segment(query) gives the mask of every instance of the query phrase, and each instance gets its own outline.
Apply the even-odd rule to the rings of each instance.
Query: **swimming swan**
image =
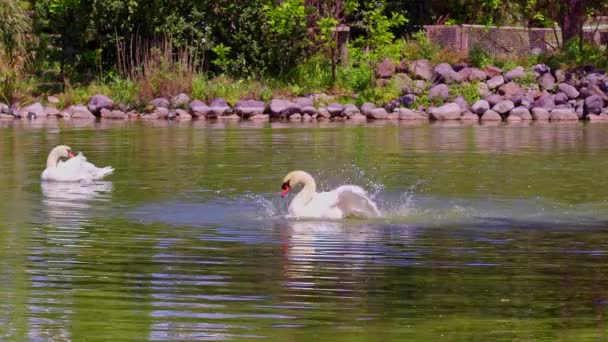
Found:
[[[115,170],[111,167],[99,168],[88,162],[86,158],[80,153],[76,156],[69,146],[63,145],[58,145],[50,153],[47,159],[47,166],[40,177],[44,181],[76,182],[83,181],[88,182],[101,179],[110,174]],[[66,161],[59,160],[62,158],[67,158]]]
[[[292,171],[283,178],[282,191],[283,198],[291,189],[299,184],[303,184],[302,190],[294,197],[289,206],[289,216],[299,218],[319,218],[338,219],[351,216],[364,217],[375,217],[380,216],[380,212],[374,202],[368,198],[365,190],[357,186],[351,185],[343,185],[332,191],[316,193],[316,183],[311,175],[303,171]]]

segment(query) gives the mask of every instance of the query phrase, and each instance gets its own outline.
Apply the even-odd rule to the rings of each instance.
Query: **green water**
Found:
[[[0,341],[153,341],[238,340],[309,341],[514,341],[596,341],[608,339],[608,202],[608,125],[563,124],[495,125],[409,125],[404,123],[344,124],[300,124],[217,122],[166,123],[0,122]],[[280,198],[282,176],[294,169],[303,169],[315,176],[322,191],[348,182],[367,188],[383,213],[383,218],[371,220],[315,221],[285,219],[289,199]],[[68,144],[98,166],[114,165],[116,173],[103,182],[85,186],[39,183],[49,149],[58,143]]]

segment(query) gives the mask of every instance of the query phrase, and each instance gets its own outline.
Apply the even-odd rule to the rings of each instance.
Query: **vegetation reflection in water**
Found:
[[[607,338],[608,274],[605,263],[608,214],[606,180],[602,172],[608,165],[608,126],[579,125],[477,126],[380,124],[376,125],[313,124],[317,129],[296,125],[193,122],[160,128],[137,122],[68,128],[52,122],[29,128],[27,123],[16,123],[0,131],[4,140],[0,147],[0,268],[0,336],[6,340],[202,340],[207,339],[338,340],[599,340]],[[283,219],[288,203],[279,196],[281,178],[287,170],[298,168],[312,172],[323,190],[348,182],[360,185],[371,192],[385,214],[381,220],[308,221]],[[97,163],[116,166],[116,175],[90,186],[39,183],[48,149],[65,141]]]

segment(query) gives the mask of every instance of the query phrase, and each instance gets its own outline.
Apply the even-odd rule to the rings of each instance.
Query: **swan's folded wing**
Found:
[[[345,185],[336,189],[337,197],[336,206],[343,212],[344,216],[376,217],[381,215],[375,203],[370,199],[362,188],[352,185]]]
[[[85,161],[77,156],[78,157],[71,158],[65,161],[61,161],[58,163],[56,168],[51,168],[51,175],[49,178],[50,180],[61,181],[78,181],[81,177],[81,173],[82,165]]]

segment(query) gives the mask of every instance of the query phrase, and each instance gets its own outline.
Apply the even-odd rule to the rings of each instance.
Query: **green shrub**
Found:
[[[481,99],[477,89],[477,83],[470,83],[466,83],[456,84],[452,84],[450,87],[450,96],[452,100],[460,96],[461,96],[470,104],[471,104]]]

